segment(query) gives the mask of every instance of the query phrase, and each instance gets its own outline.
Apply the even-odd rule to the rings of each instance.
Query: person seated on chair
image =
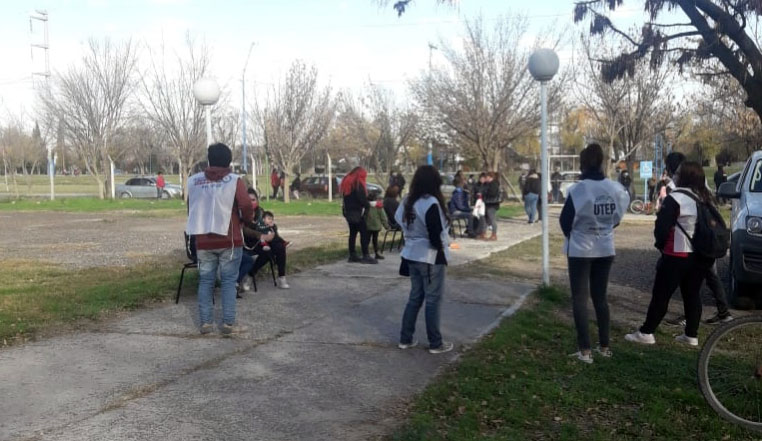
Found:
[[[247,191],[252,202],[257,201],[257,207],[254,214],[254,221],[243,224],[243,229],[245,244],[245,248],[250,256],[258,256],[253,262],[249,270],[244,273],[255,277],[259,269],[273,260],[277,267],[278,271],[278,277],[277,286],[282,289],[286,289],[290,288],[286,279],[286,248],[290,243],[282,239],[277,233],[277,227],[273,224],[271,233],[264,234],[260,232],[259,225],[265,225],[264,220],[266,212],[262,207],[258,205],[258,196],[255,189],[251,188]],[[269,243],[269,250],[265,250],[261,244],[263,241]],[[239,278],[243,278],[239,272]],[[242,266],[241,270],[247,269]]]
[[[399,199],[398,201],[399,191],[399,187],[395,185],[390,185],[387,189],[383,201],[383,206],[390,228],[388,229],[396,230],[400,229],[399,225],[394,221],[394,216],[396,212],[399,205]]]
[[[463,189],[463,183],[462,178],[456,178],[454,181],[455,189],[452,194],[448,207],[451,219],[462,219],[466,220],[466,229],[465,233],[467,237],[472,238],[477,237],[473,231],[473,216],[471,207],[469,207],[469,193]]]

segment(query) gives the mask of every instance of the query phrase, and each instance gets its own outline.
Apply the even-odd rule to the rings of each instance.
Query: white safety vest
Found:
[[[230,173],[218,181],[211,181],[206,178],[204,171],[191,176],[187,181],[189,210],[186,231],[188,235],[215,234],[224,236],[228,234],[237,185],[239,175]]]
[[[575,216],[570,234],[564,244],[564,253],[571,257],[592,258],[614,256],[615,252],[613,228],[619,224],[629,205],[629,195],[622,185],[608,179],[598,180],[584,179],[570,187],[569,191],[575,211]]]
[[[416,201],[413,207],[415,218],[413,222],[409,224],[404,220],[404,208],[407,200],[407,196],[401,202],[395,214],[395,221],[401,226],[405,240],[405,244],[401,254],[402,257],[412,261],[432,264],[436,263],[437,250],[433,247],[429,240],[428,231],[425,221],[426,213],[431,206],[435,205],[439,206],[438,200],[433,196],[425,195]],[[445,218],[441,207],[439,207],[439,214],[442,227],[442,231],[440,235],[443,245],[445,257],[449,262],[449,226]]]
[[[690,196],[681,192],[688,192],[698,198],[689,188],[676,187],[669,195],[679,204],[679,215],[677,221],[684,230],[692,237],[695,231],[695,227],[697,220],[697,205],[695,200]],[[674,226],[674,251],[682,253],[692,253],[693,249],[690,241],[679,227]]]

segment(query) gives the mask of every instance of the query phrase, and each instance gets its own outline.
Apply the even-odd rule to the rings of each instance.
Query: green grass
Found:
[[[569,312],[561,312],[569,302],[567,293],[557,287],[539,290],[534,296],[534,303],[503,322],[495,331],[463,356],[458,365],[441,375],[415,402],[410,410],[408,422],[391,438],[398,441],[427,440],[636,440],[648,439],[671,440],[752,440],[760,437],[724,422],[706,404],[697,387],[696,376],[697,351],[677,346],[668,335],[657,335],[658,345],[645,347],[614,340],[612,359],[597,357],[591,366],[569,358],[567,354],[574,351],[573,327],[565,320],[559,320],[559,313],[568,318]],[[612,336],[623,335],[623,329],[612,329]]]
[[[53,201],[41,199],[28,199],[0,202],[0,211],[42,211],[75,212],[133,211],[150,212],[154,215],[185,215],[187,211],[183,201],[178,199],[167,200],[139,199],[119,199],[115,200],[92,198],[61,198]],[[292,201],[287,204],[281,201],[261,201],[261,205],[266,209],[272,211],[278,216],[293,216],[300,215],[323,216],[341,216],[341,201],[336,201],[302,199],[304,200]]]
[[[166,301],[173,298],[179,280],[181,265],[185,260],[179,258],[130,267],[105,267],[73,270],[57,265],[26,260],[0,260],[0,346],[10,345],[32,339],[41,333],[55,332],[60,329],[83,322],[93,321],[113,316],[118,311],[131,310],[158,301]],[[346,257],[346,243],[337,241],[325,245],[298,250],[288,254],[288,273],[292,274]],[[184,286],[185,296],[194,290],[197,283],[197,271],[189,271]],[[263,270],[258,276],[267,276]]]
[[[498,217],[502,219],[508,219],[518,217],[524,215],[524,211],[523,204],[513,203],[502,203],[498,212]]]

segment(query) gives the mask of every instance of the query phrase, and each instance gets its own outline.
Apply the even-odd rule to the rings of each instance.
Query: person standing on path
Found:
[[[523,194],[524,208],[528,218],[528,223],[531,224],[535,222],[535,217],[537,214],[537,208],[539,199],[539,195],[541,192],[541,184],[540,177],[533,168],[527,174],[523,188]]]
[[[551,190],[552,198],[554,203],[561,203],[561,191],[560,191],[562,180],[563,182],[563,177],[560,172],[560,168],[556,167],[554,172],[551,175]]]
[[[409,275],[411,282],[411,292],[402,319],[400,341],[398,345],[399,349],[407,349],[417,346],[418,342],[414,339],[415,327],[419,311],[425,300],[425,321],[430,353],[435,354],[451,351],[454,347],[453,343],[443,341],[440,330],[440,316],[441,302],[445,287],[446,268],[449,257],[449,221],[441,191],[442,179],[435,167],[427,165],[419,167],[413,177],[409,194],[404,198],[395,215],[395,219],[402,228],[405,241],[404,247],[401,253],[402,263],[400,270],[401,275]]]
[[[585,363],[593,363],[588,325],[588,298],[592,298],[598,326],[599,345],[595,350],[604,357],[611,357],[612,353],[609,344],[610,319],[607,297],[607,289],[609,273],[615,257],[614,236],[614,229],[620,222],[629,204],[629,196],[624,187],[617,183],[605,178],[602,169],[603,151],[599,144],[590,144],[580,154],[581,177],[579,182],[570,188],[560,216],[560,225],[565,237],[564,251],[567,256],[574,319],[577,336],[578,352],[570,355]]]
[[[278,190],[280,186],[280,178],[278,173],[277,168],[273,168],[272,173],[271,171],[270,179],[272,190],[272,198],[277,200]]]
[[[157,195],[157,199],[161,199],[164,189],[166,185],[163,175],[163,174],[160,170],[157,175],[156,181]]]
[[[679,286],[682,295],[686,320],[684,333],[676,338],[678,342],[693,346],[699,346],[697,336],[702,309],[702,305],[699,291],[706,273],[714,263],[714,259],[706,259],[695,253],[691,241],[696,231],[699,210],[698,201],[704,204],[713,204],[712,197],[706,186],[703,169],[697,162],[683,162],[673,177],[678,187],[667,196],[662,207],[657,216],[654,232],[656,248],[660,250],[662,254],[657,263],[652,295],[645,321],[638,331],[625,335],[625,340],[645,344],[655,344],[654,332],[666,314],[672,294]]]
[[[198,299],[201,334],[209,334],[213,329],[213,291],[219,268],[223,317],[220,331],[226,336],[244,331],[243,327],[236,325],[236,282],[239,271],[243,242],[240,223],[251,221],[254,211],[244,181],[229,169],[233,154],[225,144],[217,143],[208,147],[208,166],[205,171],[191,176],[188,180],[188,218],[186,228],[186,233],[196,237],[199,276]]]
[[[378,264],[377,260],[373,258],[369,255],[369,245],[370,237],[367,230],[366,223],[366,219],[370,206],[367,196],[367,188],[366,184],[367,174],[366,170],[361,167],[356,167],[347,174],[342,180],[340,186],[340,190],[343,196],[343,214],[349,226],[349,237],[348,241],[349,255],[348,261],[351,263],[357,262],[367,264]],[[359,232],[362,255],[362,259],[356,255],[356,239]]]
[[[485,215],[487,224],[491,226],[491,236],[484,240],[496,241],[498,228],[497,221],[497,213],[500,207],[501,199],[499,183],[499,178],[496,172],[488,172],[486,176],[486,186],[483,195],[483,197],[486,209],[486,215]]]
[[[378,195],[372,191],[368,196],[370,208],[366,217],[366,227],[372,243],[375,255],[375,259],[380,260],[384,259],[378,244],[378,236],[382,228],[389,230],[390,226],[385,212],[383,202],[377,199]]]

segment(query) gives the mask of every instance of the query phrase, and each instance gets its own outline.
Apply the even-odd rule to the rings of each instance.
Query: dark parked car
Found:
[[[309,194],[312,198],[324,197],[328,197],[328,185],[329,181],[327,176],[314,176],[303,179],[301,186],[301,192]],[[333,176],[332,193],[334,197],[339,195],[339,181],[336,176]]]
[[[731,220],[730,225],[731,233],[730,260],[730,286],[729,299],[739,306],[744,306],[740,297],[746,297],[750,296],[757,301],[762,301],[759,294],[762,290],[762,151],[753,152],[735,183],[735,174],[730,176],[728,181],[720,186],[718,196],[722,198],[732,200]]]
[[[303,179],[301,188],[303,193],[305,192],[314,198],[323,197],[327,197],[328,193],[328,176],[314,176]],[[384,190],[381,186],[371,183],[367,183],[367,191],[376,193],[378,197],[382,198],[384,194]],[[341,177],[333,176],[332,179],[333,180],[332,191],[334,197],[338,197],[340,195],[339,186],[341,181]]]
[[[134,177],[127,180],[125,184],[117,184],[115,191],[116,195],[121,198],[157,198],[156,180],[155,177]],[[174,184],[166,184],[162,194],[162,199],[178,198],[182,198],[182,187]]]

